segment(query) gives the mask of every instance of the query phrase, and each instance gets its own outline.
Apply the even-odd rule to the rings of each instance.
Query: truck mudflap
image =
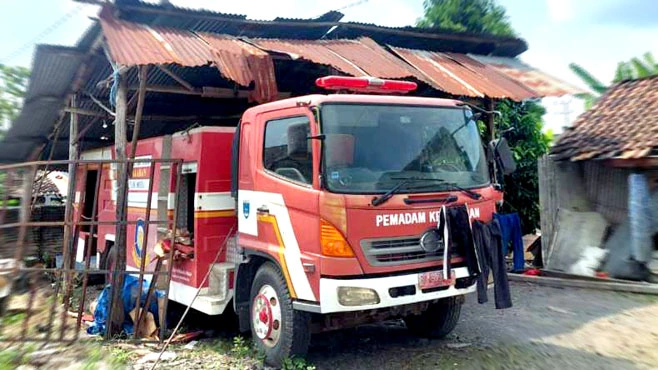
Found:
[[[426,290],[421,290],[419,284],[422,273],[416,273],[384,277],[357,279],[342,279],[320,278],[320,304],[296,301],[293,305],[294,309],[324,314],[328,313],[358,311],[384,308],[433,300],[475,292],[476,288],[475,282],[469,277],[469,273],[466,267],[452,268],[452,277],[458,283]],[[465,287],[461,288],[465,284],[458,284],[461,279],[465,279],[468,283]],[[358,299],[361,299],[363,304],[359,304]]]

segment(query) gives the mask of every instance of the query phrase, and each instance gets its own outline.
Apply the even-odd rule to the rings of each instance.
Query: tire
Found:
[[[414,334],[422,337],[438,339],[443,338],[453,331],[457,324],[461,313],[462,300],[458,299],[461,297],[451,297],[442,299],[435,303],[431,304],[427,310],[419,315],[409,315],[404,318],[407,328]]]
[[[105,284],[111,284],[113,280],[112,271],[114,270],[115,262],[117,258],[117,250],[114,246],[110,246],[108,251],[106,252],[104,257],[101,262],[101,266],[100,266],[102,270],[110,270],[105,275]]]
[[[6,311],[6,308],[8,303],[9,297],[4,297],[0,298],[0,317],[3,317]]]
[[[249,313],[252,338],[257,349],[264,354],[266,364],[278,368],[282,366],[285,359],[293,357],[302,357],[306,354],[310,341],[310,315],[305,312],[293,310],[291,298],[284,278],[280,270],[273,263],[267,262],[260,267],[256,274],[251,287]]]

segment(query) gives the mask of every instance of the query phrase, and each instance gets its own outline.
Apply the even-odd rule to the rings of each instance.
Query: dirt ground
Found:
[[[468,296],[460,321],[455,331],[443,340],[418,339],[407,332],[402,322],[390,322],[315,336],[307,359],[321,369],[556,369],[657,369],[658,363],[658,297],[581,289],[562,289],[522,283],[512,283],[513,309],[495,310],[490,290],[490,303],[478,305],[475,294]]]
[[[492,291],[489,304],[478,305],[474,294],[468,297],[457,330],[443,340],[421,339],[410,335],[400,320],[315,335],[306,361],[287,364],[287,369],[525,369],[656,369],[658,365],[658,296],[650,296],[568,288],[562,289],[512,282],[513,308],[506,310],[494,310]],[[144,360],[158,351],[154,346],[135,345],[124,343],[102,344],[96,340],[66,348],[56,347],[40,348],[33,345],[26,348],[0,346],[0,369],[9,369],[23,363],[23,369],[43,368],[96,369],[124,368],[149,369],[153,363]],[[169,347],[168,358],[157,367],[163,369],[260,369],[262,362],[250,347],[248,338],[237,337],[235,332],[222,330],[225,324],[213,321],[212,328],[206,330],[206,338],[187,346],[180,344]],[[187,329],[194,329],[199,318],[192,315],[185,325]],[[21,360],[15,357],[18,352],[26,352]],[[207,316],[200,319],[208,329]]]

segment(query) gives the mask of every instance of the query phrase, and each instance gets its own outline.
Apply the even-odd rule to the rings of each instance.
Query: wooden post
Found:
[[[490,135],[490,140],[494,140],[495,138],[495,127],[494,120],[495,116],[494,113],[489,113],[487,119],[488,117],[488,130],[491,136]],[[490,112],[493,112],[495,108],[494,102],[492,98],[488,98],[486,101],[486,110]]]
[[[139,81],[138,98],[136,110],[135,115],[135,120],[131,144],[130,158],[133,159],[135,158],[137,145],[138,141],[140,128],[143,114],[143,110],[145,101],[146,86],[147,72],[147,66],[141,66],[139,69]]]
[[[118,73],[118,87],[116,103],[115,132],[115,149],[117,189],[116,210],[116,222],[117,220],[115,239],[116,258],[114,268],[112,283],[113,283],[110,312],[111,312],[110,321],[106,333],[108,339],[112,337],[112,332],[117,334],[121,332],[124,319],[123,303],[121,297],[124,280],[124,274],[126,267],[126,249],[127,229],[126,225],[127,207],[127,199],[128,167],[126,162],[127,132],[127,86],[124,73]]]
[[[70,113],[69,138],[69,161],[68,168],[69,180],[67,192],[67,199],[65,207],[65,222],[67,223],[64,228],[63,245],[63,268],[68,269],[71,267],[72,253],[73,246],[75,242],[73,239],[74,231],[74,225],[72,224],[73,216],[73,205],[75,201],[76,187],[76,175],[77,167],[74,161],[78,160],[79,156],[79,146],[76,139],[79,127],[79,118],[77,113]],[[70,107],[74,109],[77,108],[77,95],[72,95],[70,101]],[[70,274],[68,273],[63,275],[63,284],[66,288],[69,284]],[[62,299],[66,300],[66,296]]]

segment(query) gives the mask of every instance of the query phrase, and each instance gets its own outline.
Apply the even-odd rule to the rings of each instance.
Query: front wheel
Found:
[[[462,297],[451,297],[442,299],[435,303],[432,303],[426,311],[419,315],[410,315],[404,318],[407,327],[413,334],[424,337],[433,338],[443,338],[453,331],[457,324],[460,316],[462,303],[463,301]]]
[[[259,268],[254,279],[251,290],[250,319],[252,337],[256,347],[265,355],[265,363],[272,366],[278,367],[282,366],[284,360],[288,358],[305,355],[310,341],[310,318],[309,313],[293,310],[291,297],[284,278],[280,270],[273,264],[268,262]]]

